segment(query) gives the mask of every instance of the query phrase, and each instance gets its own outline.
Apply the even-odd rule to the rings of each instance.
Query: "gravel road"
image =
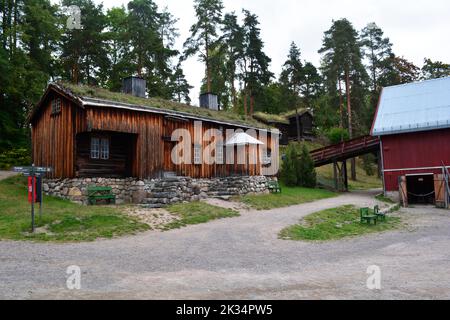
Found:
[[[322,243],[310,243],[278,240],[277,235],[282,228],[295,223],[303,216],[324,209],[347,204],[362,206],[373,205],[375,192],[354,192],[339,197],[281,209],[257,212],[253,211],[245,212],[242,216],[166,232],[148,232],[136,236],[78,244],[54,244],[0,241],[0,299],[252,299],[417,299],[450,299],[450,215],[448,211],[431,208],[418,208],[401,211],[409,226],[400,230],[341,241]],[[82,269],[81,290],[72,292],[66,288],[67,266],[78,265]],[[382,289],[373,291],[366,288],[367,268],[371,265],[379,265],[382,273]]]

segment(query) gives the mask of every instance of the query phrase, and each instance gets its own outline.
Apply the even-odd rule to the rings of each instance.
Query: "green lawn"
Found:
[[[387,216],[386,221],[382,222],[379,221],[377,225],[370,225],[360,222],[360,217],[359,208],[350,205],[340,207],[326,210],[311,214],[302,219],[299,224],[288,227],[282,230],[279,235],[280,239],[289,240],[320,241],[336,240],[339,239],[395,229],[401,227],[401,222],[400,218],[396,217]]]
[[[44,197],[44,213],[41,220],[36,210],[36,223],[37,231],[34,235],[30,233],[31,223],[30,205],[27,199],[26,181],[24,177],[17,176],[0,181],[0,239],[47,241],[92,241],[99,238],[110,238],[144,231],[149,229],[148,225],[139,222],[123,214],[116,207],[100,206],[81,206],[68,201],[50,197]]]
[[[241,215],[236,211],[215,206],[202,202],[192,202],[190,203],[183,203],[171,205],[166,208],[170,213],[177,216],[180,219],[163,226],[163,230],[167,230],[179,228],[190,225],[205,223],[209,221],[223,218],[236,217]]]
[[[287,187],[282,185],[282,193],[262,195],[247,195],[237,198],[242,202],[258,210],[265,210],[290,206],[337,196],[339,194],[323,189],[311,189],[299,187]]]

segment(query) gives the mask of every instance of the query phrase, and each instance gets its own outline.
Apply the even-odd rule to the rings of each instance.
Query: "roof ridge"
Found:
[[[433,82],[437,81],[450,80],[450,76],[446,76],[446,77],[435,78],[433,79],[421,80],[407,83],[394,85],[385,87],[383,88],[386,89],[400,87],[417,85],[419,84]]]

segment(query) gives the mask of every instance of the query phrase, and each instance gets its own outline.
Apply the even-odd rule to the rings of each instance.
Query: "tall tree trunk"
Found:
[[[254,98],[253,91],[250,91],[250,116],[253,116],[254,112],[255,96]]]
[[[212,88],[211,83],[210,61],[210,54],[209,50],[210,50],[209,38],[208,33],[205,33],[205,45],[206,63],[206,69],[207,85],[207,89],[208,93],[211,93]]]
[[[348,71],[347,69],[345,73],[346,83],[346,88],[347,104],[348,120],[348,124],[349,138],[352,139],[353,137],[352,115],[351,98],[350,76]],[[351,179],[355,182],[357,178],[356,175],[356,162],[355,158],[351,158]]]
[[[244,85],[244,93],[245,91],[244,100],[244,112],[246,118],[248,114],[247,106],[248,94],[248,90],[246,85]]]
[[[338,84],[339,94],[340,112],[340,125],[339,125],[342,130],[344,126],[343,123],[343,116],[344,118],[343,111],[343,100],[342,91],[341,80],[339,76],[338,79]],[[342,139],[344,137],[341,137],[341,141]]]
[[[301,140],[301,136],[300,123],[299,114],[297,106],[296,107],[296,117],[297,133],[297,137],[299,143]]]

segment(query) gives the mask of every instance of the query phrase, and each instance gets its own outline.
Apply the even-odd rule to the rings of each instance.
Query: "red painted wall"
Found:
[[[381,137],[383,149],[383,154],[384,170],[395,169],[403,169],[429,167],[442,167],[442,160],[446,166],[450,166],[450,129],[444,129],[438,130],[410,133],[395,135]],[[386,191],[398,191],[398,177],[407,174],[430,173],[442,173],[441,169],[425,169],[421,170],[406,170],[399,172],[384,172]]]

